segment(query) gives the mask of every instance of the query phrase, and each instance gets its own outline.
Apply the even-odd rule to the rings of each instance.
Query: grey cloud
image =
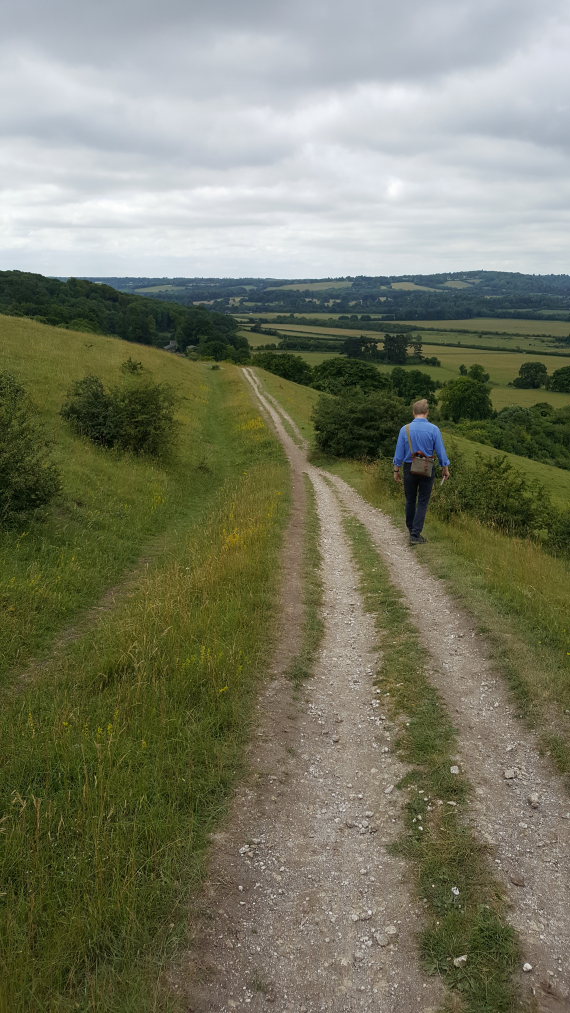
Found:
[[[14,3],[2,41],[0,129],[0,213],[5,241],[1,266],[51,265],[46,273],[268,273],[295,275],[374,272],[514,264],[520,269],[566,269],[563,233],[568,226],[569,193],[565,153],[568,140],[567,7],[556,0],[538,6],[534,0],[411,0],[405,5],[380,5],[367,0],[283,4],[218,1],[199,7],[169,0],[160,7],[149,0],[104,0],[95,8],[59,0],[50,4]]]

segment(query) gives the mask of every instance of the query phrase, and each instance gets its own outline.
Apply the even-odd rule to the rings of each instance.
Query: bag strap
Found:
[[[419,455],[429,461],[434,461],[434,457],[432,455],[431,457],[427,455],[422,451],[414,452],[412,442],[411,435],[411,431],[410,424],[406,424],[406,430],[410,447],[412,458]]]
[[[413,457],[414,453],[411,436],[411,433],[410,424],[406,424],[406,430],[410,447],[411,452]]]

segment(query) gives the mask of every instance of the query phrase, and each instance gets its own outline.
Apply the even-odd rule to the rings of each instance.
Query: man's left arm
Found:
[[[448,456],[446,450],[440,430],[437,427],[435,442],[435,450],[442,469],[443,477],[445,479],[449,478],[449,469],[450,461]]]

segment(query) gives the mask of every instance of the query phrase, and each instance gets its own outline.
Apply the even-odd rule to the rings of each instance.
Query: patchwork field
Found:
[[[492,403],[497,410],[511,404],[527,406],[546,401],[556,407],[563,407],[570,404],[570,394],[554,392],[543,390],[520,389],[507,386],[518,374],[520,367],[529,357],[517,352],[494,352],[490,350],[462,349],[451,347],[440,347],[436,349],[425,349],[440,358],[441,367],[415,365],[402,368],[409,369],[420,369],[442,383],[459,377],[459,367],[462,363],[468,367],[475,363],[482,365],[490,376]],[[313,366],[338,354],[334,352],[300,351],[292,353],[299,355]],[[554,358],[544,358],[546,365],[551,370],[570,365],[570,356],[558,356]],[[394,366],[377,363],[377,368],[384,372],[389,372]],[[252,337],[264,337],[265,341],[270,342],[270,338],[266,336],[252,335]]]

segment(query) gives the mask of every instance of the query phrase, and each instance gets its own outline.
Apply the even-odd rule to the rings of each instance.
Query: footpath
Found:
[[[507,691],[491,663],[487,646],[470,618],[426,569],[391,521],[342,480],[309,464],[303,438],[291,417],[264,390],[254,372],[243,371],[290,459],[293,481],[293,512],[285,550],[281,633],[272,676],[260,702],[258,729],[250,754],[250,776],[238,790],[227,827],[213,839],[210,875],[192,920],[195,926],[193,948],[169,975],[169,985],[193,1012],[274,1009],[282,1013],[368,1013],[423,1013],[476,1007],[450,1004],[441,978],[421,960],[418,939],[424,920],[424,904],[407,861],[393,845],[406,834],[407,768],[395,749],[402,723],[385,711],[383,691],[375,677],[382,662],[377,638],[383,615],[372,615],[362,593],[362,576],[347,533],[346,518],[360,523],[387,570],[429,652],[429,681],[437,690],[457,731],[458,749],[453,768],[471,783],[468,829],[486,847],[489,872],[507,901],[507,917],[520,942],[520,959],[514,969],[514,1010],[570,1012],[570,801],[561,781],[515,713]],[[306,477],[313,489],[320,530],[323,635],[312,675],[297,692],[286,675],[299,649],[303,616],[303,530],[307,508]],[[467,971],[469,954],[451,953],[448,959]],[[427,809],[454,803],[435,798]]]

